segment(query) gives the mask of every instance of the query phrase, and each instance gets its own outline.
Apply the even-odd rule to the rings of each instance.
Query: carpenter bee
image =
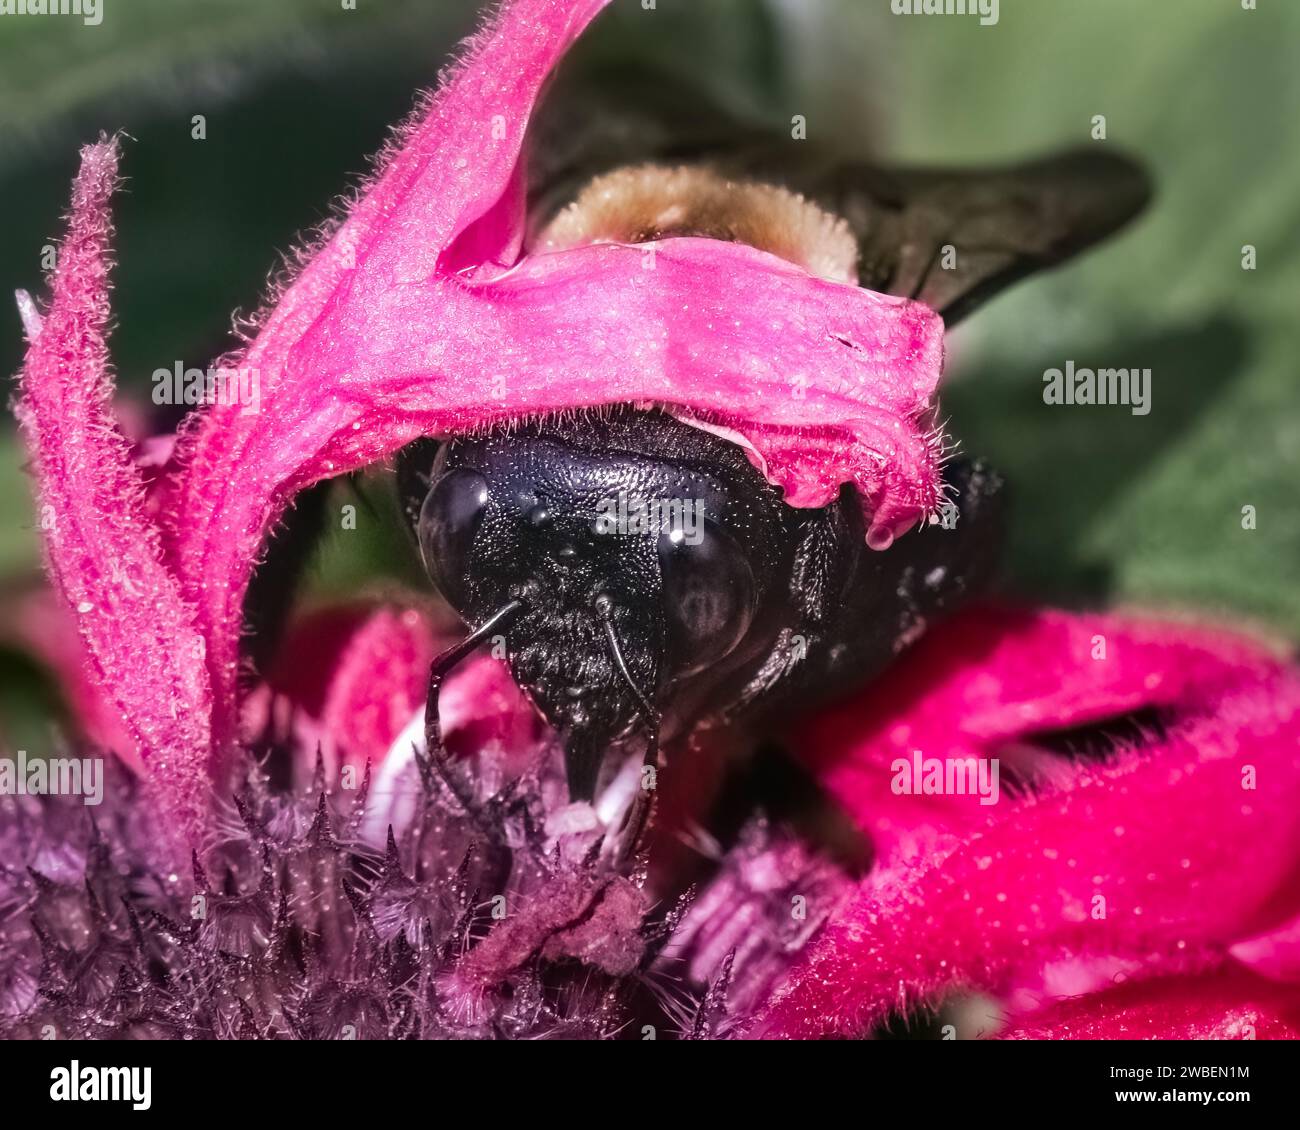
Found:
[[[822,509],[793,509],[730,441],[651,409],[625,405],[515,423],[472,437],[418,441],[399,457],[398,479],[403,509],[432,581],[472,632],[433,664],[426,722],[430,749],[438,748],[438,685],[451,666],[488,638],[500,638],[514,678],[562,739],[571,800],[591,800],[609,747],[640,731],[647,759],[702,722],[752,718],[845,691],[870,679],[929,624],[988,582],[1000,540],[1001,481],[983,462],[954,458],[944,466],[953,521],[934,522],[882,551],[867,548],[862,510],[850,487]],[[807,150],[702,111],[704,99],[654,81],[639,88],[624,75],[616,87],[588,76],[555,89],[538,124],[530,192],[535,245],[563,246],[599,238],[637,242],[681,234],[738,240],[834,271],[847,232],[863,286],[925,301],[952,325],[1011,282],[1068,258],[1121,226],[1144,205],[1149,189],[1140,168],[1120,156],[1073,153],[987,172],[897,171],[807,157]]]

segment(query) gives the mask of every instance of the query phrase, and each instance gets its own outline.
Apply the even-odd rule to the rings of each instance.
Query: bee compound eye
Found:
[[[670,657],[678,674],[690,675],[720,660],[735,649],[750,627],[754,610],[755,584],[751,565],[735,540],[712,522],[704,521],[694,537],[686,538],[677,532],[661,534],[658,547]]]
[[[456,608],[463,610],[466,602],[466,575],[469,569],[473,543],[487,511],[490,495],[487,480],[479,473],[467,468],[455,468],[445,473],[433,484],[422,505],[418,522],[418,540],[426,571],[447,600]]]

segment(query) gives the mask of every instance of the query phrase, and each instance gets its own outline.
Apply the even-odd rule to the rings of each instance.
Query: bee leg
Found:
[[[657,774],[659,754],[659,721],[657,715],[652,715],[647,721],[650,731],[643,759],[641,780],[621,832],[621,839],[616,858],[619,865],[625,864],[639,852],[649,828],[654,805],[654,774],[647,774],[646,769],[653,768]]]
[[[647,743],[643,759],[642,777],[623,829],[623,835],[617,858],[620,865],[634,856],[639,849],[646,833],[652,808],[653,773],[646,774],[645,769],[658,766],[660,719],[659,713],[638,686],[627,666],[620,641],[613,622],[613,603],[607,596],[597,597],[595,608],[605,632],[611,658],[617,671],[637,703],[642,720],[648,731]]]
[[[489,619],[463,639],[437,656],[431,663],[425,710],[425,749],[423,756],[416,750],[416,760],[426,792],[432,790],[432,769],[443,765],[445,760],[439,708],[439,699],[442,683],[447,674],[495,632],[507,627],[523,609],[522,601],[512,600],[494,613]]]

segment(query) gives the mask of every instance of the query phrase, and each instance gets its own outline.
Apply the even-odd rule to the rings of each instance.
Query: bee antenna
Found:
[[[658,714],[645,695],[636,684],[626,664],[612,618],[612,603],[606,596],[597,597],[596,610],[601,620],[607,639],[615,667],[640,707],[646,724],[653,729],[657,729],[659,722]]]
[[[439,695],[444,678],[462,661],[495,633],[511,624],[526,606],[521,599],[513,599],[499,609],[482,624],[463,639],[437,656],[431,663],[425,713],[425,730],[426,748],[424,758],[416,758],[427,789],[431,784],[430,766],[435,759],[440,762],[444,756],[439,708]]]

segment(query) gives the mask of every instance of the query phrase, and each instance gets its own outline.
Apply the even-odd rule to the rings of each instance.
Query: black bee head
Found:
[[[725,674],[750,662],[770,645],[790,568],[789,510],[733,444],[659,414],[626,411],[607,416],[532,423],[476,438],[408,450],[401,471],[406,506],[428,574],[448,601],[470,625],[481,625],[513,600],[522,606],[501,634],[514,679],[566,740],[572,794],[590,798],[603,750],[637,723],[673,728],[688,703]]]

